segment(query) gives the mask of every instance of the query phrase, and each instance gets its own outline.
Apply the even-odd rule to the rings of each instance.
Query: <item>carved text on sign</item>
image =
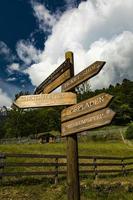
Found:
[[[100,69],[101,70],[105,63],[104,61],[97,61],[95,62],[91,65],[82,71],[78,74],[73,77],[67,81],[62,85],[62,91],[64,92],[72,90],[73,88],[79,85],[83,82],[94,76],[99,73]]]
[[[62,122],[65,121],[72,119],[85,114],[98,110],[107,106],[111,100],[113,96],[110,95],[105,93],[102,93],[94,97],[88,99],[77,104],[67,108],[62,111],[61,116],[61,120]]]
[[[72,120],[62,123],[62,136],[65,136],[80,132],[91,129],[105,125],[110,123],[112,120],[115,114],[110,108],[104,108],[104,109],[97,111],[94,112]]]
[[[47,88],[47,93],[49,93],[55,89],[63,83],[69,79],[73,76],[73,65],[71,64],[69,59],[66,59],[56,70],[41,83],[36,89],[34,93],[34,94],[38,94],[43,93],[45,92],[45,88]],[[67,76],[66,73],[62,78],[60,83],[58,80],[60,79],[58,79],[61,75],[65,73],[67,71],[69,71],[69,77],[67,72]],[[49,84],[50,86],[48,89]],[[56,80],[57,79],[57,82]]]
[[[15,105],[20,108],[33,108],[49,106],[66,105],[71,105],[76,104],[77,100],[76,94],[69,92],[65,92],[67,93],[57,93],[47,94],[31,95],[20,96],[14,103],[14,105]]]

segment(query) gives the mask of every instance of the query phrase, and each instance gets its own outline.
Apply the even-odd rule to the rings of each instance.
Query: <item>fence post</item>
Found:
[[[123,176],[127,175],[126,174],[125,167],[124,159],[121,160],[122,170]]]
[[[97,162],[96,164],[97,159],[94,157],[93,161],[94,171],[94,179],[97,179],[98,174],[97,169]]]
[[[58,158],[56,156],[55,161],[55,184],[58,184]]]
[[[3,159],[5,159],[6,158],[4,154],[0,154],[0,175],[1,173],[0,178],[1,182],[2,180],[2,173],[4,169],[4,164]]]

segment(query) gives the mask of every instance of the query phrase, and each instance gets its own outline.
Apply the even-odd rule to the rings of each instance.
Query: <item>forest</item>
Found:
[[[0,138],[25,137],[29,136],[32,137],[41,132],[56,131],[60,132],[60,115],[61,111],[64,107],[65,106],[61,106],[59,107],[50,107],[35,109],[26,109],[28,110],[17,109],[13,106],[11,110],[7,110],[6,116],[4,116],[0,115]],[[110,105],[110,109],[111,107],[116,113],[116,115],[112,122],[113,125],[120,125],[124,126],[132,122],[133,120],[133,81],[128,80],[124,79],[122,83],[117,83],[115,86],[111,85],[107,88],[99,89],[100,90],[91,91],[89,83],[87,84],[82,85],[76,89],[77,94],[78,98],[78,101],[81,101],[97,95],[98,94],[105,92],[110,94],[114,96],[114,97]],[[21,92],[18,94],[16,94],[15,99],[22,95],[27,94],[27,95],[30,93],[26,92]]]

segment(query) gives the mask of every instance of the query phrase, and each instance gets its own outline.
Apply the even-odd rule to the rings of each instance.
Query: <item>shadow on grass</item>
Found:
[[[43,177],[41,178],[37,177],[39,178],[35,177],[37,178],[33,177],[16,177],[18,178],[12,177],[14,178],[4,178],[0,180],[0,186],[18,186],[22,185],[26,186],[27,184],[27,186],[32,185],[30,186],[34,185],[38,185],[43,184],[43,186],[48,187],[52,185],[55,185],[55,181],[54,178],[50,177]],[[59,183],[63,182],[67,179],[65,177],[61,177],[58,179]]]

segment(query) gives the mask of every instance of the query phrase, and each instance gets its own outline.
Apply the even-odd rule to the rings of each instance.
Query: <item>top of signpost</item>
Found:
[[[67,80],[71,78],[73,75],[73,67],[70,59],[68,57],[56,70],[41,83],[35,90],[34,94],[46,93],[50,93]]]

